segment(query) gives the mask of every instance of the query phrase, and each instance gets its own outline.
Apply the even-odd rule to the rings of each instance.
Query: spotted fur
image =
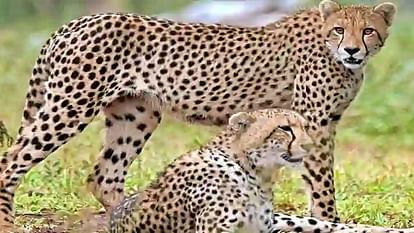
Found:
[[[287,110],[262,110],[257,112],[248,113],[244,112],[236,114],[230,118],[229,126],[222,133],[201,149],[185,154],[169,165],[160,177],[151,186],[141,193],[124,202],[113,214],[111,222],[110,232],[180,232],[184,233],[197,232],[233,232],[237,229],[248,229],[252,232],[269,232],[272,228],[272,174],[279,165],[301,166],[303,158],[312,145],[312,140],[305,130],[307,126],[306,120],[297,113]]]
[[[239,113],[231,117],[227,129],[205,146],[200,149],[183,155],[169,165],[156,181],[143,191],[135,194],[121,202],[111,215],[109,226],[109,233],[159,233],[163,232],[190,233],[217,233],[221,232],[232,233],[236,232],[255,233],[293,232],[325,233],[338,232],[348,233],[389,232],[412,232],[411,229],[400,230],[377,227],[340,224],[319,220],[315,218],[292,216],[274,212],[272,206],[272,197],[273,189],[272,175],[277,168],[284,165],[303,169],[302,159],[306,156],[307,152],[313,145],[312,140],[306,131],[307,121],[294,111],[273,109],[275,110],[264,110],[248,113]]]
[[[335,192],[332,172],[335,128],[344,111],[355,97],[363,81],[363,68],[368,58],[379,51],[388,35],[387,31],[395,11],[394,5],[387,3],[378,5],[374,8],[365,6],[341,6],[330,0],[320,2],[320,9],[304,10],[264,27],[239,27],[215,24],[183,23],[132,14],[103,14],[81,17],[63,26],[49,38],[42,48],[34,66],[28,89],[21,127],[16,142],[5,154],[0,162],[0,229],[12,226],[14,215],[13,196],[24,174],[80,132],[101,112],[106,118],[106,136],[99,160],[88,179],[90,189],[107,210],[111,210],[123,197],[125,176],[129,167],[159,124],[163,113],[168,112],[189,121],[213,125],[223,125],[233,113],[275,107],[292,109],[304,115],[310,123],[310,133],[315,139],[317,145],[306,160],[303,177],[310,191],[310,209],[313,216],[324,219],[336,220]],[[366,51],[361,62],[344,56],[340,44],[355,38],[363,39]],[[361,30],[369,27],[376,29],[372,36],[362,36]],[[339,36],[331,32],[338,25],[343,27],[343,35]]]

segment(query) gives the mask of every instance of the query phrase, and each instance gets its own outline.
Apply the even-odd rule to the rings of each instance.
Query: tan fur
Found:
[[[287,110],[263,110],[249,113],[239,113],[230,118],[229,127],[201,149],[183,155],[172,163],[167,168],[153,184],[143,192],[133,196],[135,204],[128,201],[117,209],[114,214],[110,232],[137,232],[136,227],[140,228],[139,232],[159,232],[170,227],[169,231],[186,233],[199,232],[231,232],[241,226],[253,229],[257,232],[267,229],[271,229],[271,185],[272,181],[268,178],[270,174],[262,171],[273,171],[279,166],[285,165],[300,166],[300,162],[290,162],[281,157],[284,153],[290,153],[291,157],[302,158],[306,155],[306,151],[300,146],[307,145],[312,141],[305,130],[307,123],[305,119],[295,112]],[[289,126],[296,138],[284,130],[279,126]],[[262,216],[259,221],[258,215],[249,220],[249,214],[256,214]],[[126,215],[122,208],[130,208],[130,214]],[[176,216],[176,219],[166,221],[167,216]],[[287,148],[293,141],[294,149]],[[231,214],[234,209],[240,213]]]
[[[335,55],[346,63],[345,58],[349,57],[349,54],[343,49],[348,48],[356,48],[360,51],[353,55],[356,58],[360,59],[362,62],[356,66],[351,64],[347,66],[352,67],[360,67],[365,64],[368,58],[378,53],[388,36],[388,29],[391,24],[396,11],[395,5],[391,3],[383,3],[371,8],[364,6],[350,6],[345,8],[341,8],[340,5],[330,0],[326,0],[320,3],[320,12],[324,17],[325,23],[323,29],[324,33],[327,37],[327,43]],[[342,34],[336,32],[335,28],[339,28],[337,27],[344,29]],[[372,30],[372,33],[365,35],[363,31],[366,29]]]
[[[232,114],[268,108],[284,108],[297,111],[309,121],[309,132],[316,144],[305,161],[304,180],[310,191],[310,211],[313,216],[332,220],[337,219],[333,173],[334,136],[337,123],[360,89],[363,79],[363,68],[368,58],[379,51],[388,34],[387,30],[395,11],[390,4],[380,5],[374,8],[366,6],[342,6],[338,9],[334,6],[322,7],[324,18],[318,9],[303,10],[265,27],[239,27],[213,24],[183,23],[132,14],[103,14],[81,17],[61,27],[43,46],[33,69],[23,114],[21,128],[14,146],[9,149],[0,163],[0,228],[4,229],[12,225],[14,217],[13,195],[25,173],[79,133],[101,112],[105,115],[107,134],[99,159],[88,179],[88,187],[109,211],[123,199],[125,176],[130,165],[141,151],[161,120],[163,113],[172,113],[187,121],[211,125],[224,125]],[[360,31],[369,25],[379,32],[363,38],[368,49],[361,48]],[[343,50],[345,46],[354,46],[360,50],[355,55],[361,60],[352,60]],[[336,23],[344,28],[344,41],[337,49],[341,37],[331,32]]]
[[[338,231],[342,233],[410,233],[411,229],[400,230],[378,227],[337,224],[312,218],[307,218],[285,215],[272,211],[272,205],[273,181],[270,176],[280,166],[284,165],[303,168],[301,162],[289,162],[283,155],[289,152],[293,158],[302,158],[307,155],[304,147],[311,145],[311,139],[307,131],[307,123],[305,119],[293,111],[273,109],[257,111],[249,113],[243,112],[234,115],[230,118],[228,127],[208,144],[197,150],[187,153],[171,163],[150,187],[124,200],[111,215],[109,227],[109,233],[159,233],[163,232],[196,233],[271,233],[280,231],[333,233]],[[294,144],[291,149],[287,146]]]

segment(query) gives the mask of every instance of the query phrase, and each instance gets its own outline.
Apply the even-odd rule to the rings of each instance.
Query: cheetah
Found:
[[[240,112],[231,116],[227,128],[209,143],[199,149],[183,155],[170,164],[148,188],[135,194],[121,202],[111,215],[109,226],[109,232],[114,233],[156,233],[160,232],[201,233],[231,232],[268,233],[281,231],[330,233],[339,231],[344,232],[392,232],[393,230],[379,227],[357,226],[341,224],[336,224],[311,218],[302,218],[273,212],[272,203],[274,172],[278,167],[285,165],[303,170],[303,159],[314,144],[312,139],[307,132],[308,122],[301,116],[292,110],[275,109],[250,112]]]
[[[63,26],[46,41],[33,68],[23,112],[22,121],[16,141],[6,152],[0,161],[0,228],[12,227],[14,220],[14,210],[13,197],[22,177],[33,167],[81,132],[100,113],[104,114],[106,133],[103,148],[96,164],[87,180],[89,189],[107,210],[112,210],[124,197],[124,185],[126,172],[161,121],[163,114],[171,114],[184,120],[201,124],[223,126],[233,113],[269,108],[283,108],[295,110],[310,121],[310,135],[315,138],[316,144],[304,162],[305,167],[302,176],[310,192],[310,212],[312,216],[327,220],[337,220],[333,174],[334,135],[337,123],[358,92],[363,80],[363,69],[369,59],[381,50],[388,34],[397,7],[390,3],[381,3],[374,7],[362,6],[342,6],[331,0],[324,0],[319,4],[319,8],[303,10],[276,22],[262,27],[241,27],[218,24],[184,23],[133,14],[101,14],[81,17]]]

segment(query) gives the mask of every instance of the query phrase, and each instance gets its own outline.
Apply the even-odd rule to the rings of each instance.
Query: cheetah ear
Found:
[[[243,131],[247,129],[250,125],[256,121],[256,118],[250,114],[245,112],[240,112],[231,116],[229,120],[229,126],[235,129]]]
[[[390,26],[396,13],[397,9],[396,5],[392,3],[388,2],[383,2],[385,3],[378,4],[378,5],[374,7],[373,11],[376,13],[380,14],[384,19],[387,25]]]
[[[340,10],[340,5],[336,2],[332,0],[322,0],[319,5],[319,9],[321,16],[324,21],[331,15],[339,10]]]

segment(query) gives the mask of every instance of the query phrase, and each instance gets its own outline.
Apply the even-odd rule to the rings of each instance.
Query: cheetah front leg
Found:
[[[310,123],[310,128],[308,132],[314,141],[314,147],[309,151],[309,155],[304,157],[304,168],[302,173],[302,177],[308,187],[309,197],[309,207],[310,215],[319,219],[329,221],[338,222],[339,218],[337,214],[335,199],[334,174],[333,170],[334,162],[333,154],[334,150],[335,124],[327,121],[329,115],[324,108],[320,109],[310,109],[306,106],[312,106],[313,101],[309,104],[305,104],[311,100],[297,98],[293,103],[292,109],[302,114]]]
[[[338,222],[339,218],[337,214],[335,199],[334,174],[333,168],[334,162],[333,154],[334,148],[334,135],[335,133],[327,129],[321,129],[313,133],[316,146],[312,148],[308,156],[305,157],[304,162],[305,169],[303,170],[302,177],[308,186],[309,196],[309,208],[311,216],[320,219],[329,221]]]
[[[159,102],[156,97],[148,96],[138,96],[136,97],[121,97],[114,101],[103,110],[106,120],[106,134],[104,142],[104,146],[93,172],[88,178],[88,187],[99,201],[103,204],[108,213],[124,198],[124,188],[125,176],[130,165],[140,153],[145,143],[159,124],[161,120],[161,107]]]
[[[335,199],[334,174],[333,168],[334,164],[334,141],[337,121],[343,111],[344,107],[338,105],[339,101],[334,98],[338,98],[339,94],[333,91],[331,92],[325,91],[334,88],[328,85],[317,86],[318,82],[307,76],[307,75],[299,76],[295,78],[294,98],[291,108],[304,116],[310,124],[309,135],[313,138],[315,146],[309,151],[309,155],[304,157],[304,167],[302,177],[308,187],[309,197],[309,209],[311,216],[322,220],[338,222],[339,218],[337,214]],[[299,80],[312,80],[304,83]],[[335,120],[331,117],[335,114]]]

